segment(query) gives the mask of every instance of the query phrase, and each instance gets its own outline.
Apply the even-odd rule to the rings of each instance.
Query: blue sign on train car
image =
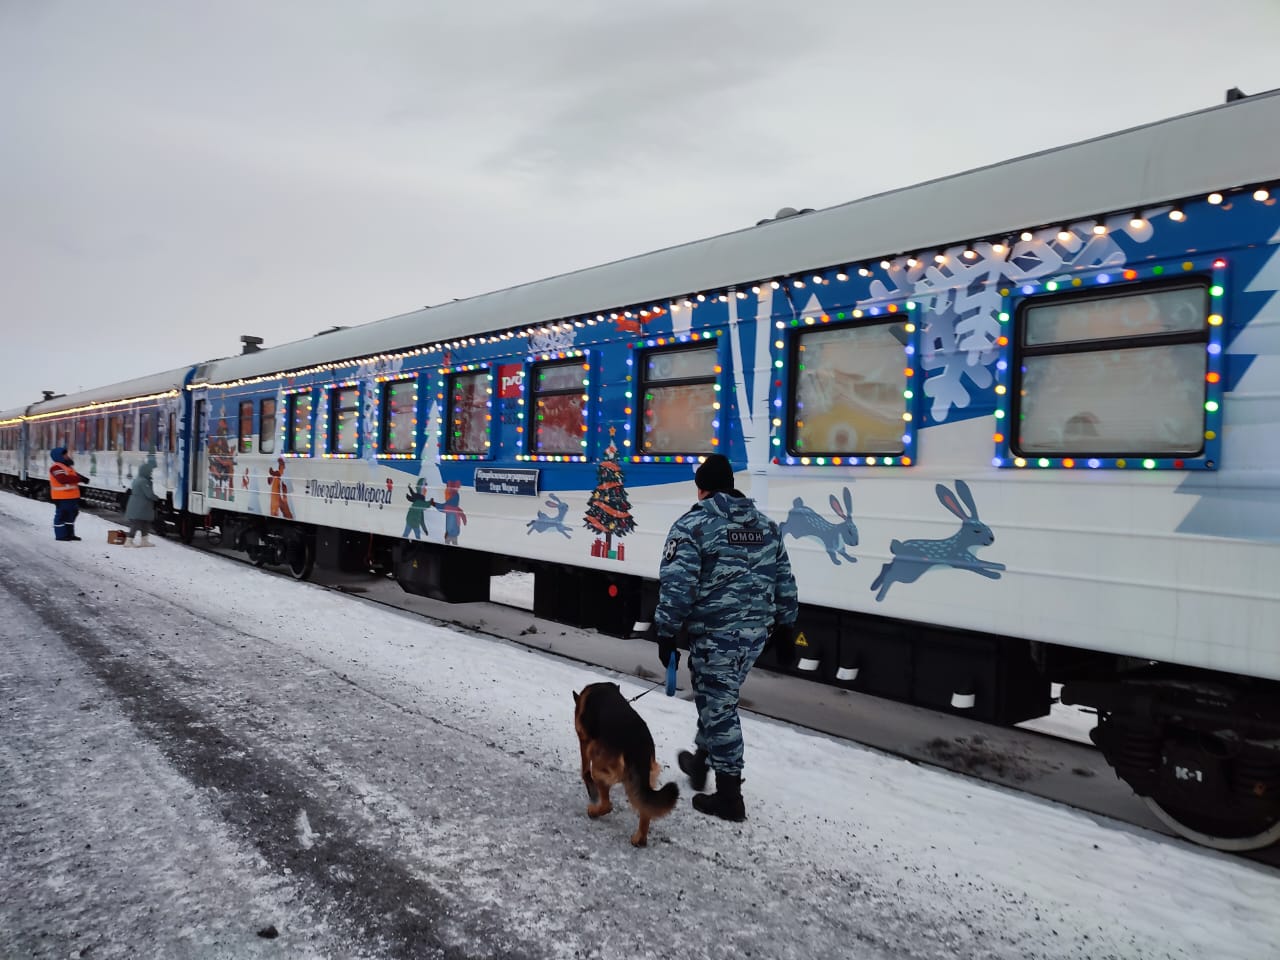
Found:
[[[477,493],[487,493],[522,496],[537,496],[539,469],[501,468],[476,468],[474,472],[474,486]]]

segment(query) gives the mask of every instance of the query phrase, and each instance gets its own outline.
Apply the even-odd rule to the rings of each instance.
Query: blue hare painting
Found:
[[[884,565],[869,589],[878,590],[876,601],[882,601],[893,583],[912,583],[934,567],[951,567],[970,570],[990,579],[999,579],[1006,564],[978,559],[976,550],[994,543],[994,533],[979,517],[971,492],[963,481],[956,480],[954,493],[941,483],[935,486],[936,493],[943,506],[961,521],[960,529],[950,537],[938,539],[891,540],[890,548],[895,558]]]

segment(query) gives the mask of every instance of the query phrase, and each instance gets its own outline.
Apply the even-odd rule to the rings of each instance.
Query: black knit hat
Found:
[[[729,461],[723,454],[712,454],[701,464],[695,473],[695,483],[698,488],[707,492],[728,491],[734,488],[734,473]]]

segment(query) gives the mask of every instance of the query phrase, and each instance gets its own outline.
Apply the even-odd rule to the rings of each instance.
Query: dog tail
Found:
[[[628,763],[625,788],[628,798],[633,808],[646,817],[653,819],[665,816],[673,810],[679,800],[679,789],[675,782],[668,783],[656,790],[651,786],[652,768]]]

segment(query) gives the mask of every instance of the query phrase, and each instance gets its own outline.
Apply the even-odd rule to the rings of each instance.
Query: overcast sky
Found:
[[[70,392],[238,352],[241,333],[279,345],[337,324],[350,325],[751,225],[786,205],[820,207],[1220,103],[1232,85],[1253,93],[1280,86],[1280,0],[1077,0],[1073,3],[820,0],[488,0],[484,2],[276,0],[0,0],[0,323],[4,331],[0,410],[39,399],[41,389]]]

